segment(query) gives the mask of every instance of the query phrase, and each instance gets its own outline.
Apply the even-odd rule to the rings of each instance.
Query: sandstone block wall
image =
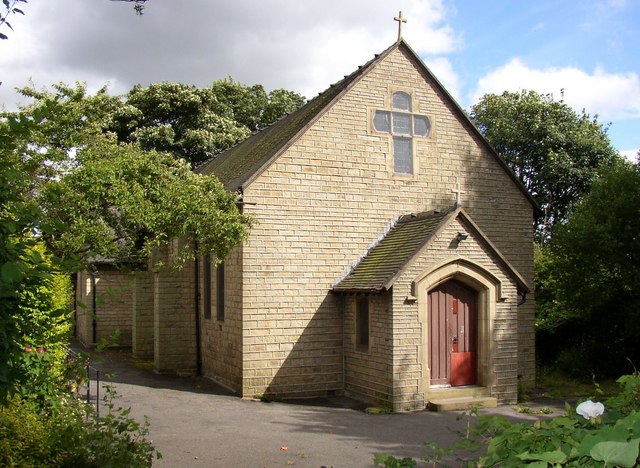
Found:
[[[133,323],[132,324],[132,350],[134,357],[142,359],[150,359],[154,357],[154,300],[153,287],[154,283],[153,274],[149,271],[142,271],[135,274],[132,302]]]
[[[349,338],[343,335],[342,299],[329,293],[332,286],[385,230],[392,219],[402,214],[451,207],[455,200],[452,190],[458,180],[465,193],[463,199],[465,208],[500,250],[528,281],[533,284],[532,207],[503,169],[470,132],[469,123],[454,114],[446,99],[402,50],[396,50],[356,84],[270,166],[245,189],[246,212],[259,220],[244,248],[243,305],[245,313],[243,328],[244,396],[272,391],[291,396],[308,396],[341,391],[345,386],[343,379],[343,346]],[[390,135],[372,130],[371,119],[376,109],[390,109],[391,94],[398,89],[412,95],[414,112],[429,116],[432,124],[431,136],[413,138],[415,174],[393,174],[393,145]],[[520,309],[506,344],[516,356],[518,373],[531,380],[534,374],[533,335],[533,298]],[[397,376],[406,357],[399,353],[392,364]],[[414,375],[419,369],[409,365],[405,375]],[[404,318],[402,308],[394,326]]]

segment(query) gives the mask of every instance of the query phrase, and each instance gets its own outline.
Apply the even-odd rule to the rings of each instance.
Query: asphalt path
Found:
[[[394,456],[419,458],[426,452],[425,443],[434,442],[447,447],[457,439],[454,431],[464,429],[465,419],[460,420],[458,412],[438,413],[427,411],[393,414],[371,415],[364,412],[362,404],[346,398],[340,398],[270,403],[241,399],[208,379],[159,375],[153,372],[149,363],[132,360],[127,351],[110,351],[92,355],[92,365],[101,371],[102,383],[109,382],[119,394],[115,405],[131,409],[131,415],[139,421],[147,417],[150,423],[149,437],[163,457],[153,464],[158,467],[335,467],[372,467],[374,454],[391,452]],[[520,414],[508,406],[484,411],[485,414],[501,414],[515,420],[534,420],[536,416]],[[561,411],[555,401],[556,406],[550,405],[558,415]]]

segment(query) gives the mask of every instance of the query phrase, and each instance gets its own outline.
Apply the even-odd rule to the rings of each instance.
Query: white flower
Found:
[[[576,411],[579,415],[583,416],[587,420],[593,419],[603,414],[605,408],[603,404],[599,402],[594,403],[593,401],[589,400],[581,403],[577,406]]]

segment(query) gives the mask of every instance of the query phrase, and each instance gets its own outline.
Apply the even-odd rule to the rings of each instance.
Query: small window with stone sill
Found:
[[[392,110],[375,110],[373,118],[373,127],[375,131],[389,134],[393,139],[394,172],[401,174],[414,174],[414,137],[429,137],[431,130],[431,122],[426,115],[412,113],[413,104],[411,95],[405,92],[398,91],[392,94]]]

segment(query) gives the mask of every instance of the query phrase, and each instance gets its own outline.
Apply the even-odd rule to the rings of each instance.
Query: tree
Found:
[[[543,332],[541,336],[543,347],[562,353],[560,359],[567,369],[579,372],[592,371],[609,376],[620,374],[630,358],[636,366],[640,360],[640,349],[637,345],[640,328],[640,167],[621,160],[593,184],[591,192],[578,204],[566,224],[556,228],[552,242],[546,247],[544,268],[538,268],[546,295],[539,307],[538,325]]]
[[[245,239],[252,221],[238,211],[237,195],[226,191],[215,177],[195,174],[188,163],[170,154],[142,150],[137,143],[118,142],[115,135],[104,130],[113,123],[114,112],[122,108],[121,100],[107,95],[105,89],[89,96],[81,84],[74,87],[59,85],[51,91],[24,90],[35,102],[16,111],[0,114],[0,305],[3,311],[0,321],[0,397],[5,397],[26,380],[27,374],[21,362],[25,340],[36,335],[35,323],[30,323],[35,308],[40,309],[38,330],[53,329],[58,323],[60,307],[48,290],[52,289],[53,273],[67,274],[85,267],[87,260],[97,257],[145,259],[150,250],[165,244],[175,237],[196,237],[202,251],[215,253],[218,258],[224,259],[232,247]],[[187,243],[179,255],[183,258],[195,255],[193,243]],[[47,346],[58,344],[53,337]]]
[[[304,99],[296,93],[281,89],[266,93],[261,85],[245,86],[229,79],[214,82],[210,87],[200,88],[190,85],[165,82],[144,87],[137,85],[127,95],[123,106],[114,116],[112,130],[116,132],[120,141],[137,142],[142,148],[170,152],[194,164],[201,163],[242,140],[252,133],[269,125],[302,105]]]
[[[543,211],[536,220],[538,241],[547,241],[554,226],[565,221],[575,203],[585,196],[603,168],[611,167],[620,157],[612,146],[605,127],[585,112],[578,114],[562,101],[554,101],[552,94],[542,95],[532,91],[523,91],[519,93],[505,92],[501,95],[487,94],[471,109],[471,117],[483,134],[537,201]]]

